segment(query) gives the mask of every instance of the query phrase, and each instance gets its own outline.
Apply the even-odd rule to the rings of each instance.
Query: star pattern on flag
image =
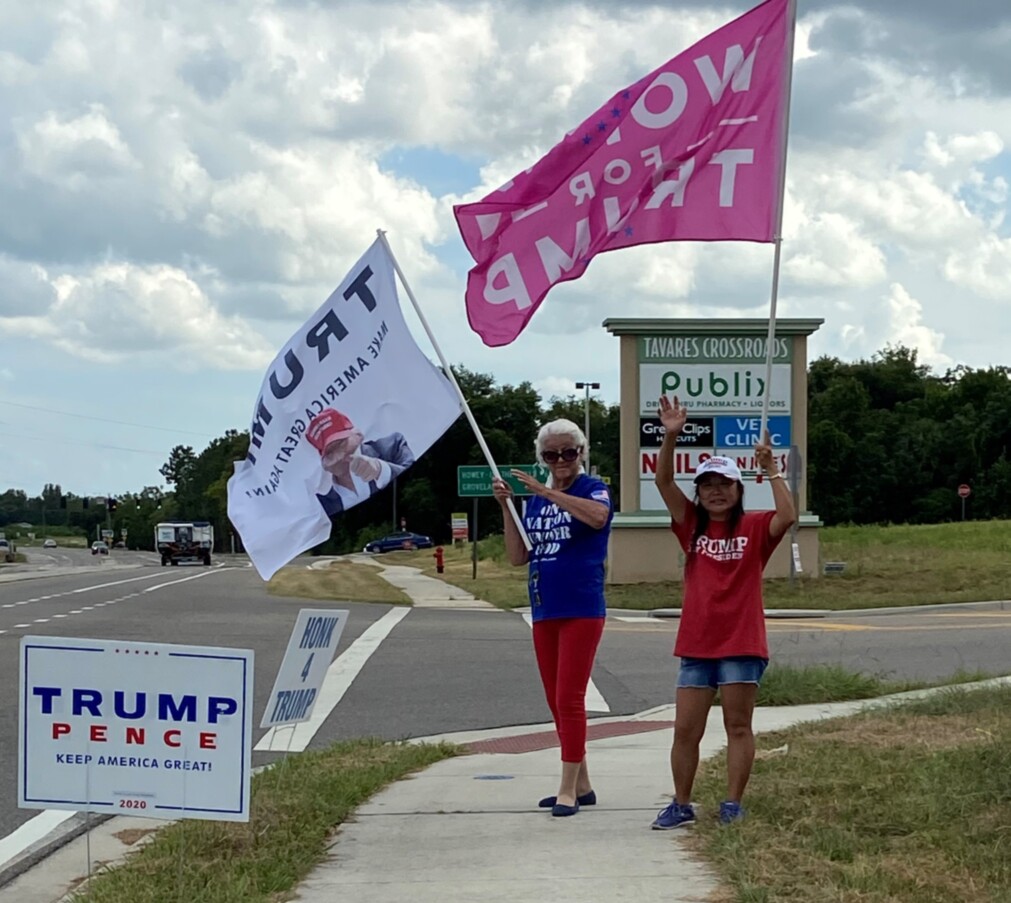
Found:
[[[633,227],[629,226],[624,227],[624,232],[627,237],[631,237],[633,235],[634,231]]]
[[[607,130],[607,126],[606,122],[602,121],[598,123],[597,128],[598,132],[604,132]]]
[[[612,118],[619,118],[622,114],[622,109],[615,107],[610,110]]]
[[[592,143],[593,137],[588,134],[584,134],[581,142],[585,145]]]

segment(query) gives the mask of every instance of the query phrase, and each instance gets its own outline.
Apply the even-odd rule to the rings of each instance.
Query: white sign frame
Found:
[[[171,644],[25,635],[20,645],[18,807],[86,811],[160,819],[187,818],[244,822],[249,820],[254,659],[253,650]]]
[[[301,609],[290,636],[285,654],[278,671],[260,723],[260,728],[271,728],[297,724],[309,720],[347,622],[349,611],[328,609]]]

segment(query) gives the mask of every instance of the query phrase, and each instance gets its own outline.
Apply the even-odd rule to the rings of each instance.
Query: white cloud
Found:
[[[100,265],[84,276],[60,276],[53,281],[58,298],[46,315],[0,320],[8,334],[40,339],[78,357],[98,363],[112,364],[148,358],[152,353],[186,371],[201,368],[239,369],[265,367],[274,354],[265,340],[238,317],[224,317],[214,309],[199,286],[182,271],[166,266],[140,267],[126,263]]]
[[[139,168],[139,162],[135,160],[116,126],[108,117],[107,111],[99,103],[91,106],[89,112],[73,118],[63,117],[52,111],[30,125],[21,123],[18,128],[18,139],[24,171],[56,185],[78,191],[95,181],[103,181],[123,174],[127,170]]]
[[[570,394],[574,379],[600,378],[604,398],[617,400],[617,342],[600,327],[606,316],[763,316],[768,308],[773,248],[742,243],[654,245],[600,256],[581,280],[556,287],[516,344],[496,351],[483,348],[462,317],[466,258],[451,215],[453,201],[482,196],[534,162],[602,101],[727,20],[731,10],[710,0],[686,0],[674,9],[654,2],[532,4],[437,2],[423,8],[395,0],[333,4],[247,0],[222,5],[180,0],[170,6],[58,0],[41,5],[5,4],[0,18],[0,319],[6,370],[20,374],[55,347],[68,352],[80,378],[52,383],[52,393],[80,392],[76,404],[93,407],[100,387],[129,374],[132,387],[150,394],[176,369],[199,371],[216,396],[205,417],[209,436],[246,417],[263,366],[384,227],[449,359],[514,384],[528,378],[545,394]],[[1006,1],[979,0],[970,15],[938,0],[811,0],[802,6],[797,38],[780,297],[781,316],[825,317],[812,352],[867,356],[894,341],[913,343],[930,362],[1007,363],[1011,243],[1006,216],[1011,163],[1011,84],[1001,43],[1009,32]]]

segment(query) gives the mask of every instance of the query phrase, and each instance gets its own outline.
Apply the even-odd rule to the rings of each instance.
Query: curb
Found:
[[[861,617],[934,612],[960,612],[968,610],[991,611],[1011,611],[1011,601],[1006,600],[954,603],[942,603],[912,606],[896,606],[881,608],[853,609],[767,609],[764,616],[768,619],[844,617]],[[681,608],[651,609],[646,616],[660,618],[680,618]]]
[[[95,827],[115,817],[110,815],[99,815],[80,812],[73,815],[66,821],[59,825],[38,842],[21,853],[0,868],[0,889],[42,862],[59,849]]]

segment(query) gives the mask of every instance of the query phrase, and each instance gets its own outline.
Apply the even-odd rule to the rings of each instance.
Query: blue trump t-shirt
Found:
[[[613,512],[613,506],[607,486],[599,479],[581,473],[565,492],[569,495],[589,499],[606,504],[609,509],[607,522],[601,529],[594,529],[541,496],[533,496],[527,504],[524,525],[532,546],[529,558],[529,576],[528,587],[533,620],[578,617],[605,617],[604,583],[606,554]]]

